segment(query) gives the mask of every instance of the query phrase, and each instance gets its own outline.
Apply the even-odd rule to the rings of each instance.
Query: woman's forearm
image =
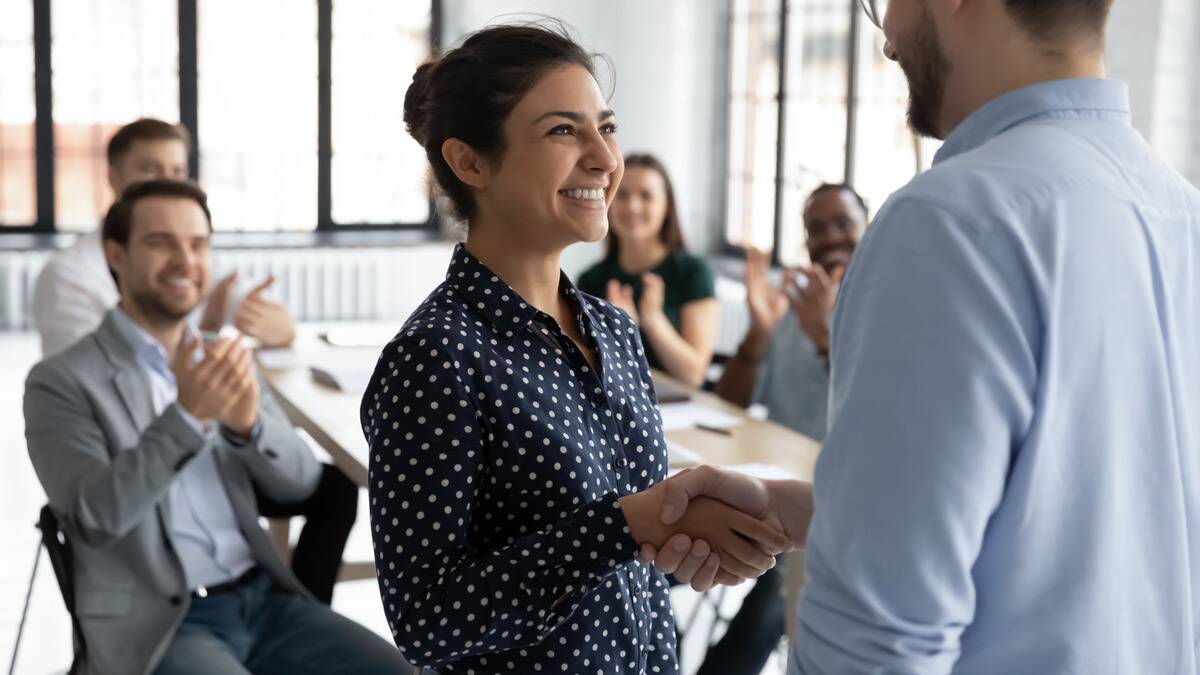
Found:
[[[647,317],[642,327],[651,348],[667,373],[689,385],[696,387],[701,385],[712,358],[719,318],[719,306],[714,298],[686,304],[681,310],[681,328],[678,332],[662,313],[652,317]]]

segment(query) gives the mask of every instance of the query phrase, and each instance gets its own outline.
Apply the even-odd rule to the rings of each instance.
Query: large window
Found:
[[[116,128],[143,115],[183,124],[196,140],[191,159],[193,175],[209,193],[216,227],[221,230],[300,231],[354,227],[428,227],[432,218],[422,149],[403,131],[402,99],[409,74],[430,55],[439,0],[258,0],[249,3],[236,0],[0,0],[0,231],[79,231],[93,229],[113,197],[107,182],[105,147]]]
[[[34,69],[33,32],[33,10],[29,0],[0,0],[0,50],[0,226],[32,226],[36,220],[36,185]]]
[[[51,5],[55,191],[55,212],[59,231],[92,230],[113,198],[107,179],[105,150],[109,136],[122,125],[144,115],[174,122],[179,120],[177,13],[175,4],[158,0],[62,0]]]
[[[318,6],[314,3],[291,0],[200,0],[197,4],[198,49],[199,153],[202,183],[210,194],[215,228],[241,230],[314,230],[318,222],[317,195]]]
[[[906,125],[907,87],[899,67],[882,56],[883,36],[860,14],[859,0],[734,0],[731,38],[730,134],[726,210],[726,241],[731,245],[773,249],[779,262],[790,267],[808,263],[801,215],[806,197],[819,183],[848,182],[861,192],[873,210],[928,163],[936,144],[916,140]]]
[[[402,118],[403,100],[412,71],[428,56],[432,14],[430,0],[406,0],[402,2],[366,3],[355,0],[334,3],[332,21],[332,221],[341,224],[373,224],[395,222],[423,222],[429,218],[430,204],[424,182],[426,163],[423,148],[406,132]],[[375,77],[364,77],[363,73],[375,73]]]

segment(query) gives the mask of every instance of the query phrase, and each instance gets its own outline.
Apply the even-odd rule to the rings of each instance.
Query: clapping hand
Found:
[[[781,289],[771,285],[769,277],[770,267],[770,254],[750,247],[746,252],[744,280],[747,296],[747,302],[752,328],[768,336],[777,323],[787,312],[789,305],[788,298]]]
[[[634,321],[635,323],[639,323],[639,314],[637,306],[634,300],[634,292],[632,286],[621,283],[614,279],[608,281],[606,292],[606,300],[615,307],[625,311]]]
[[[652,273],[648,273],[642,276],[642,296],[638,308],[637,316],[639,324],[644,327],[656,323],[660,326],[669,321],[664,313],[665,293],[665,283],[661,277]]]
[[[819,353],[826,354],[829,350],[829,326],[845,267],[836,267],[831,275],[817,265],[801,270],[807,282],[803,287],[798,284],[795,273],[790,273],[785,277],[786,296],[803,329],[817,348]]]
[[[253,415],[257,416],[257,384],[250,352],[235,339],[222,339],[204,347],[204,359],[198,364],[193,362],[193,353],[203,344],[199,337],[188,340],[177,349],[170,365],[177,382],[177,403],[198,421],[219,421],[239,433],[253,426],[254,418],[247,426],[240,423],[246,416],[247,397],[253,399]]]
[[[275,276],[269,276],[266,280],[253,289],[240,303],[234,317],[233,325],[246,335],[256,338],[266,347],[285,347],[291,345],[295,338],[294,323],[285,305],[266,299],[263,295],[275,282]]]

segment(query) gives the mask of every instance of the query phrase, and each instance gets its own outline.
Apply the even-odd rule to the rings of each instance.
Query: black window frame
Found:
[[[780,0],[778,57],[779,61],[779,74],[775,97],[777,105],[776,173],[774,183],[775,195],[773,221],[773,244],[771,250],[771,265],[775,267],[783,266],[780,255],[783,220],[782,209],[785,177],[784,173],[787,111],[786,107],[788,74],[789,22],[793,0]],[[859,0],[842,0],[850,5],[849,22],[846,100],[846,128],[844,148],[844,168],[842,182],[851,183],[855,172],[855,167],[859,82],[859,54],[858,47],[864,16]],[[744,257],[746,251],[745,247],[729,242],[722,229],[721,236],[723,255]],[[729,162],[726,156],[725,165],[725,187],[722,193],[721,213],[725,215],[728,205],[728,174]],[[731,57],[726,91],[731,91],[734,77]]]
[[[14,234],[57,234],[55,191],[55,155],[52,77],[51,0],[31,0],[33,7],[33,29],[35,120],[35,164],[36,216],[34,224],[0,224],[0,236]],[[314,0],[318,7],[318,66],[317,123],[318,155],[316,232],[437,230],[439,221],[433,198],[429,196],[429,217],[421,222],[369,223],[338,223],[332,219],[332,32],[333,0]],[[198,117],[198,0],[178,0],[178,18],[179,112],[181,125],[187,129],[193,139],[189,154],[189,176],[196,181],[203,175],[200,154],[202,131]],[[429,40],[430,55],[440,54],[443,19],[442,0],[431,0]],[[275,232],[255,232],[261,236],[270,236]],[[295,235],[281,230],[278,234]]]

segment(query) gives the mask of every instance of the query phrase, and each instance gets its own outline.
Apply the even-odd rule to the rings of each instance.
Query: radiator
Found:
[[[749,328],[749,313],[746,303],[746,290],[742,281],[717,275],[715,286],[715,293],[720,305],[720,323],[714,351],[716,355],[733,356]]]
[[[236,268],[243,281],[265,279],[269,274],[277,277],[270,296],[287,305],[297,321],[403,320],[442,279],[451,256],[452,243],[433,243],[393,248],[248,249],[219,249],[214,251],[213,281]],[[32,329],[31,303],[34,281],[51,253],[38,252],[0,252],[0,330],[17,331]]]
[[[10,331],[32,329],[31,305],[34,281],[50,255],[50,251],[0,251],[0,330]]]

